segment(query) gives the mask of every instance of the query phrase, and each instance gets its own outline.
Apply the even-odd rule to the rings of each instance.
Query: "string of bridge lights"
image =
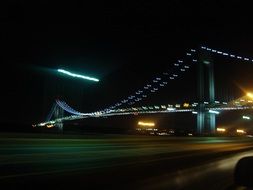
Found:
[[[195,102],[191,104],[187,103],[181,104],[177,104],[173,105],[169,104],[167,106],[165,105],[160,105],[148,106],[134,107],[128,108],[124,108],[112,110],[111,109],[110,113],[126,112],[133,111],[145,111],[160,110],[160,109],[173,112],[179,112],[179,109],[185,108],[183,109],[189,108],[193,108],[194,110],[196,106],[197,108],[198,103],[195,103]],[[206,105],[212,106],[217,105],[221,106],[228,105],[228,103],[223,101],[216,101],[213,103],[208,102],[204,101],[206,102],[202,102]]]
[[[100,117],[119,116],[127,115],[140,114],[155,114],[160,113],[158,114],[167,113],[179,113],[192,112],[192,114],[199,114],[192,108],[193,109],[188,108],[190,109],[177,109],[171,110],[173,109],[161,110],[148,110],[138,111],[132,112],[134,111],[123,112],[105,113],[95,113],[87,115],[73,115],[61,118],[56,119],[51,121],[46,122],[37,124],[36,126],[45,126],[49,124],[61,123],[61,122],[69,120],[83,119],[93,117]],[[221,113],[218,111],[235,110],[246,110],[253,109],[253,106],[244,106],[240,107],[229,107],[211,108],[205,108],[212,114],[217,114]]]
[[[195,49],[191,49],[185,54],[186,58],[184,57],[183,59],[179,59],[173,64],[173,68],[168,69],[161,73],[159,76],[155,77],[148,83],[145,86],[138,90],[133,94],[113,105],[103,110],[107,112],[114,109],[126,104],[130,105],[134,105],[136,103],[141,101],[149,96],[149,95],[157,93],[159,90],[167,86],[167,85],[170,80],[174,80],[180,76],[181,75],[179,74],[184,72],[190,68],[190,65],[185,63],[185,62],[189,60],[188,58],[191,57],[190,61],[196,64],[197,60],[195,57],[196,51]]]
[[[168,106],[163,105],[159,106],[148,106],[144,107],[144,106],[136,108],[131,107],[133,108],[122,109],[112,110],[109,112],[100,112],[86,113],[86,114],[76,111],[74,115],[69,116],[38,124],[37,126],[44,126],[48,124],[53,124],[59,122],[61,122],[67,120],[71,120],[82,119],[92,117],[98,117],[119,116],[123,115],[142,114],[146,114],[173,113],[177,113],[192,112],[192,114],[198,114],[194,107],[195,107],[199,104],[198,103],[194,103],[190,104],[188,102],[186,107],[184,103],[183,107],[177,106],[181,104],[176,104],[174,108],[170,103]],[[217,101],[214,103],[204,102],[205,104],[209,104],[209,106],[213,106],[218,105],[220,107],[207,107],[205,108],[209,113],[214,114],[220,114],[220,111],[233,110],[244,110],[253,109],[253,106],[240,104],[238,101],[234,101],[229,103],[225,102]],[[57,105],[59,106],[66,111],[70,113],[74,114],[73,111],[74,109],[69,106],[63,101],[57,100]],[[253,103],[251,102],[247,102],[251,104]],[[240,101],[242,102],[241,103],[245,103],[245,102]]]
[[[93,115],[96,115],[98,117],[102,117],[120,115],[124,115],[141,114],[146,114],[163,113],[179,113],[188,112],[192,112],[192,114],[198,114],[198,112],[196,112],[194,108],[190,108],[186,109],[187,108],[180,108],[182,109],[177,109],[153,110],[134,110],[124,111],[120,112],[120,111],[115,112],[103,113],[97,113]],[[220,114],[219,110],[220,111],[242,110],[246,110],[253,109],[253,106],[244,106],[234,107],[230,106],[228,107],[210,108],[206,108],[206,109],[209,113],[216,114]]]
[[[239,60],[250,62],[253,62],[253,59],[251,58],[238,55],[232,54],[227,52],[221,51],[214,49],[204,46],[201,46],[201,49],[205,50],[209,52],[224,56]]]
[[[113,114],[115,113],[136,112],[136,113],[143,112],[147,111],[148,112],[153,110],[155,114],[157,110],[160,114],[160,110],[168,112],[184,112],[179,110],[190,108],[195,109],[198,105],[198,103],[194,102],[191,104],[188,103],[171,105],[172,104],[164,105],[153,105],[137,107],[125,108],[111,110],[105,114],[109,113]],[[241,101],[233,101],[229,103],[224,101],[216,101],[212,103],[211,103],[207,101],[202,102],[207,106],[206,109],[215,110],[233,110],[248,109],[253,107],[243,107],[242,103],[243,104],[248,104],[248,103],[252,104],[253,102],[251,101],[246,101],[243,99],[239,100]],[[67,112],[78,116],[85,116],[104,115],[105,113],[97,111],[98,112],[86,113],[82,113],[77,111],[71,107],[65,102],[57,99],[56,101],[57,105]],[[219,107],[214,107],[217,106]]]
[[[192,112],[192,114],[199,114],[197,113],[199,112],[195,111],[198,104],[199,103],[191,103],[193,104],[186,103],[182,104],[184,105],[176,104],[175,106],[168,104],[168,106],[164,105],[147,106],[137,107],[125,108],[112,110],[109,112],[104,113],[102,112],[98,112],[92,113],[92,115],[97,117],[104,116],[125,115],[134,114],[139,114],[160,113],[167,113],[188,112]],[[233,102],[215,101],[214,103],[206,102],[202,102],[206,105],[207,105],[205,109],[210,113],[215,114],[220,114],[219,110],[220,111],[233,110],[242,110],[253,109],[252,102],[246,102],[251,104],[252,105],[244,105],[240,103],[245,103],[245,102],[231,101]]]

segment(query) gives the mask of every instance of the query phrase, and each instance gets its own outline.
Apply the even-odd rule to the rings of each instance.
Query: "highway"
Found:
[[[58,189],[77,189],[77,187],[84,189],[155,189],[225,189],[233,183],[233,172],[235,164],[241,157],[253,155],[253,138],[245,137],[177,137],[145,136],[123,135],[85,135],[81,136],[69,135],[35,134],[7,134],[0,134],[0,185],[5,185],[9,188],[32,189],[40,187],[48,188],[56,187]]]

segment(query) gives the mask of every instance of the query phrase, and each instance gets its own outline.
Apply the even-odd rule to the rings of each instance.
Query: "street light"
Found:
[[[227,130],[224,128],[217,128],[217,130],[216,128],[217,132],[225,132]]]
[[[138,125],[143,126],[154,127],[155,125],[155,123],[153,122],[144,122],[140,121],[139,120]]]
[[[247,93],[247,96],[251,98],[253,98],[253,93]]]

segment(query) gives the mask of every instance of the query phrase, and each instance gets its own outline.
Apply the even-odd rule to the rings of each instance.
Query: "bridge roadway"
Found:
[[[106,135],[90,135],[76,136],[72,135],[26,134],[7,134],[0,134],[0,183],[1,187],[5,186],[9,189],[38,189],[42,188],[71,189],[77,189],[77,187],[84,189],[196,189],[224,189],[232,183],[234,167],[239,158],[248,155],[253,155],[253,138],[247,137],[174,137],[148,136]]]

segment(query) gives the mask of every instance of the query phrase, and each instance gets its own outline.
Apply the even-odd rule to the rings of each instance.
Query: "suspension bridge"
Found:
[[[206,129],[211,133],[215,133],[216,125],[216,116],[224,111],[229,111],[248,110],[253,109],[253,104],[252,97],[246,97],[228,101],[217,100],[215,97],[215,89],[214,66],[213,57],[218,56],[225,59],[232,59],[241,62],[253,63],[253,58],[239,55],[204,46],[201,46],[196,49],[189,49],[182,58],[175,61],[172,68],[161,73],[151,80],[141,88],[137,90],[131,95],[104,109],[88,113],[84,113],[76,110],[69,105],[64,101],[57,99],[54,104],[48,116],[44,122],[34,125],[34,127],[41,127],[46,126],[48,127],[55,126],[62,129],[64,121],[68,121],[84,119],[94,117],[109,117],[123,115],[154,114],[163,114],[188,112],[196,115],[197,123],[197,127],[196,131],[200,134]],[[160,105],[149,105],[135,106],[136,103],[140,104],[141,101],[152,95],[157,93],[162,89],[168,87],[168,82],[172,82],[176,80],[186,72],[194,65],[197,66],[198,74],[198,89],[196,101],[191,103],[166,104]],[[69,116],[64,116],[66,112]]]

